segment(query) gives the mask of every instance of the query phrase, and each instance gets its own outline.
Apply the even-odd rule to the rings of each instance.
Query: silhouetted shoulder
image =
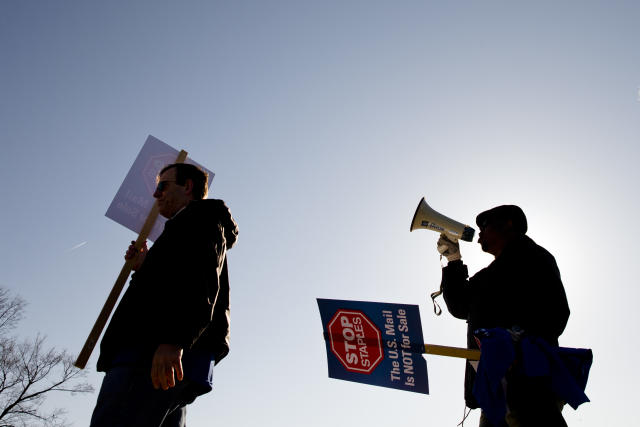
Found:
[[[215,227],[221,225],[224,230],[227,248],[231,248],[237,240],[238,236],[238,226],[229,209],[223,200],[219,199],[205,199],[192,201],[185,210],[185,220],[193,221],[203,228]]]

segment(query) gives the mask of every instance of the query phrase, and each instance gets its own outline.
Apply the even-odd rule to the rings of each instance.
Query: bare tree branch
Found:
[[[18,342],[16,338],[8,336],[8,332],[14,329],[17,323],[23,316],[25,302],[19,297],[11,297],[7,290],[0,288],[0,427],[9,426],[35,426],[60,427],[65,425],[64,410],[58,408],[48,412],[42,409],[42,404],[50,392],[85,393],[93,391],[92,387],[84,381],[85,372],[74,367],[72,357],[64,351],[53,349],[45,350],[45,337],[38,335],[35,339]]]
[[[26,302],[21,298],[17,296],[11,297],[10,292],[6,289],[0,287],[0,337],[5,335],[14,328],[17,323],[22,319]]]

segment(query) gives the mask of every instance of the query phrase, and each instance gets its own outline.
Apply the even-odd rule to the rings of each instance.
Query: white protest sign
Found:
[[[174,163],[179,151],[156,138],[149,135],[146,141],[110,205],[105,215],[111,219],[135,232],[139,233],[155,201],[153,195],[156,185],[156,178],[161,169],[168,164]],[[166,218],[159,216],[148,237],[150,241],[155,241],[162,232]],[[208,184],[210,189],[213,178],[215,174],[191,159],[187,159],[185,163],[193,164],[208,172]]]

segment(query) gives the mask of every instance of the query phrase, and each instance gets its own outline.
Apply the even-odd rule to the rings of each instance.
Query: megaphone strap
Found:
[[[430,294],[434,307],[434,312],[436,316],[437,316],[441,315],[442,311],[439,305],[436,301],[436,298],[442,294],[442,289],[439,290]]]
[[[441,308],[437,302],[436,303],[436,298],[442,294],[442,287],[439,287],[441,288],[437,291],[430,294],[434,308],[434,312],[436,316],[440,316],[442,312]],[[442,260],[443,256],[441,253],[440,258],[441,267],[445,268],[444,267]]]

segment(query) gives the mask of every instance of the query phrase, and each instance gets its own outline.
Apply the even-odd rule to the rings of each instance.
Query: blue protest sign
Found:
[[[149,135],[146,141],[110,205],[105,215],[109,218],[137,233],[141,230],[155,201],[153,195],[156,184],[156,177],[162,168],[168,164],[174,163],[178,154],[177,150],[158,139]],[[154,225],[148,238],[154,242],[164,229],[165,218],[159,216]],[[191,163],[205,170],[209,174],[208,183],[209,189],[215,174],[191,159],[187,159],[185,163]]]
[[[323,299],[317,299],[323,327],[326,346],[329,377],[339,379],[421,393],[428,394],[428,378],[426,361],[422,355],[424,346],[418,305]]]

